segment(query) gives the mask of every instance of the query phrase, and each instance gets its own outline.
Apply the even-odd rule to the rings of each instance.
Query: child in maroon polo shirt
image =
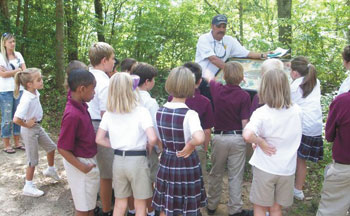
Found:
[[[228,209],[229,215],[239,216],[252,215],[252,211],[242,210],[243,203],[241,198],[241,194],[246,152],[246,144],[242,137],[242,130],[247,123],[250,116],[250,107],[251,103],[249,94],[240,88],[239,84],[243,79],[243,68],[241,64],[237,62],[227,62],[224,68],[224,78],[226,86],[213,80],[209,82],[214,105],[214,116],[215,120],[214,127],[214,136],[212,140],[212,167],[208,179],[209,186],[208,193],[208,213],[213,215],[219,203],[222,189],[223,174],[225,170],[225,165],[227,164],[229,180],[229,194]]]
[[[337,96],[331,104],[325,129],[325,135],[328,142],[333,142],[332,151],[333,163],[329,164],[325,170],[324,182],[319,205],[317,216],[338,215],[346,215],[346,213],[350,207],[350,201],[349,197],[350,189],[350,141],[350,114],[350,91]]]
[[[197,112],[199,116],[202,128],[205,134],[205,141],[203,145],[196,146],[196,150],[201,164],[203,178],[205,183],[207,182],[207,175],[206,166],[207,160],[206,155],[208,147],[211,137],[211,129],[214,125],[214,118],[212,106],[210,100],[206,97],[200,94],[199,87],[202,81],[202,72],[201,68],[199,64],[194,62],[186,62],[183,66],[191,70],[195,77],[195,81],[196,83],[195,88],[195,92],[192,98],[186,98],[185,104],[191,109]],[[174,98],[171,96],[168,97],[168,103]]]
[[[69,185],[71,189],[73,199],[76,211],[76,215],[92,215],[95,207],[96,207],[96,201],[99,185],[99,171],[96,165],[96,161],[95,156],[97,152],[97,146],[95,142],[95,134],[91,119],[87,109],[88,108],[86,102],[90,101],[94,96],[94,89],[96,85],[96,82],[93,74],[86,70],[82,69],[77,69],[70,72],[68,79],[68,84],[71,91],[71,95],[68,99],[61,124],[61,129],[58,142],[58,151],[63,157],[64,166],[66,171]]]

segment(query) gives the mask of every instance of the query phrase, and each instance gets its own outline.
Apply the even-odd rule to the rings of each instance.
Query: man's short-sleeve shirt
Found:
[[[205,34],[201,35],[197,43],[195,62],[201,66],[202,70],[203,77],[208,77],[213,78],[218,71],[220,69],[209,61],[208,57],[212,56],[216,56],[220,58],[224,62],[231,57],[247,57],[249,53],[247,49],[238,42],[238,40],[230,36],[225,35],[221,41],[218,41],[213,38],[211,30],[210,32]]]

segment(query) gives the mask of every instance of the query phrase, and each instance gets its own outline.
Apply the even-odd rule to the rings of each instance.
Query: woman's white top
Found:
[[[99,127],[109,133],[109,137],[112,148],[125,151],[132,150],[145,150],[147,142],[147,136],[145,132],[147,128],[153,127],[152,120],[151,116],[149,112],[146,108],[141,106],[138,106],[129,113],[119,114],[121,113],[114,113],[106,111],[103,116]]]
[[[199,117],[197,113],[193,110],[189,110],[186,114],[184,118],[183,126],[184,132],[184,138],[186,143],[191,140],[193,134],[197,131],[203,131],[203,130],[201,126]],[[168,102],[164,104],[164,107],[171,109],[184,108],[188,108],[188,107],[185,103],[175,102]]]
[[[300,85],[305,77],[301,77],[294,80],[291,84],[291,96],[292,102],[300,106],[302,110],[303,116],[303,134],[307,136],[317,136],[322,135],[322,118],[321,101],[320,103],[321,97],[320,83],[318,79],[314,88],[310,94],[305,98],[302,97],[303,93],[302,88],[301,90]]]
[[[18,106],[14,115],[15,116],[25,121],[31,120],[31,119],[35,118],[37,122],[38,121],[41,121],[43,116],[43,111],[42,107],[40,103],[40,94],[36,89],[36,94],[34,94],[26,90],[24,90]]]
[[[9,60],[10,61],[6,63],[6,62],[1,53],[0,54],[0,66],[4,67],[7,70],[11,70],[18,69],[21,65],[25,63],[23,57],[20,52],[15,52],[15,59]],[[10,77],[6,78],[0,77],[0,92],[13,91],[14,91],[15,86],[14,77]],[[21,90],[23,90],[22,88],[21,86]],[[12,68],[11,66],[12,64]]]
[[[287,176],[295,174],[296,167],[297,151],[300,144],[302,133],[302,113],[300,108],[297,104],[287,109],[277,109],[271,108],[267,105],[264,105],[256,110],[252,115],[248,124],[246,125],[245,130],[248,129],[254,132],[258,136],[266,140],[266,142],[276,148],[276,154],[269,156],[265,154],[259,146],[257,146],[249,162],[253,166],[255,166],[263,171],[271,174]]]
[[[340,87],[338,91],[338,95],[342,94],[343,93],[348,92],[350,89],[350,71],[347,71],[346,75],[347,74],[348,74],[347,78],[344,80]]]

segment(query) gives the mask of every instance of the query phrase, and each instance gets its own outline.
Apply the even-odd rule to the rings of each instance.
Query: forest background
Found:
[[[165,100],[164,84],[169,70],[185,62],[194,60],[197,39],[200,35],[209,31],[212,17],[218,14],[226,14],[229,20],[227,34],[237,38],[248,50],[263,51],[273,50],[278,47],[291,48],[293,56],[307,56],[317,69],[322,89],[322,102],[325,119],[328,112],[328,106],[340,84],[346,76],[342,63],[341,52],[345,45],[350,43],[350,0],[290,0],[126,0],[57,0],[53,1],[41,0],[0,0],[0,33],[11,32],[16,36],[16,49],[23,54],[27,67],[37,67],[43,70],[45,87],[41,94],[41,99],[45,114],[43,125],[48,131],[58,131],[66,99],[66,95],[63,85],[65,75],[63,70],[69,61],[77,59],[89,64],[88,49],[95,41],[104,41],[112,45],[116,51],[116,57],[120,60],[129,57],[157,66],[159,72],[152,94],[161,105]],[[298,211],[314,213],[318,206],[319,194],[322,186],[324,166],[331,161],[331,144],[325,143],[325,160],[317,164],[309,164],[309,173],[306,187],[311,199],[295,208],[295,215],[299,215]]]

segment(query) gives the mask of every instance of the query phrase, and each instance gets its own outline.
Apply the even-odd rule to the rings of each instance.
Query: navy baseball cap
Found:
[[[219,14],[220,15],[216,15],[212,20],[212,24],[215,25],[219,25],[223,23],[227,24],[227,17],[225,15]]]

